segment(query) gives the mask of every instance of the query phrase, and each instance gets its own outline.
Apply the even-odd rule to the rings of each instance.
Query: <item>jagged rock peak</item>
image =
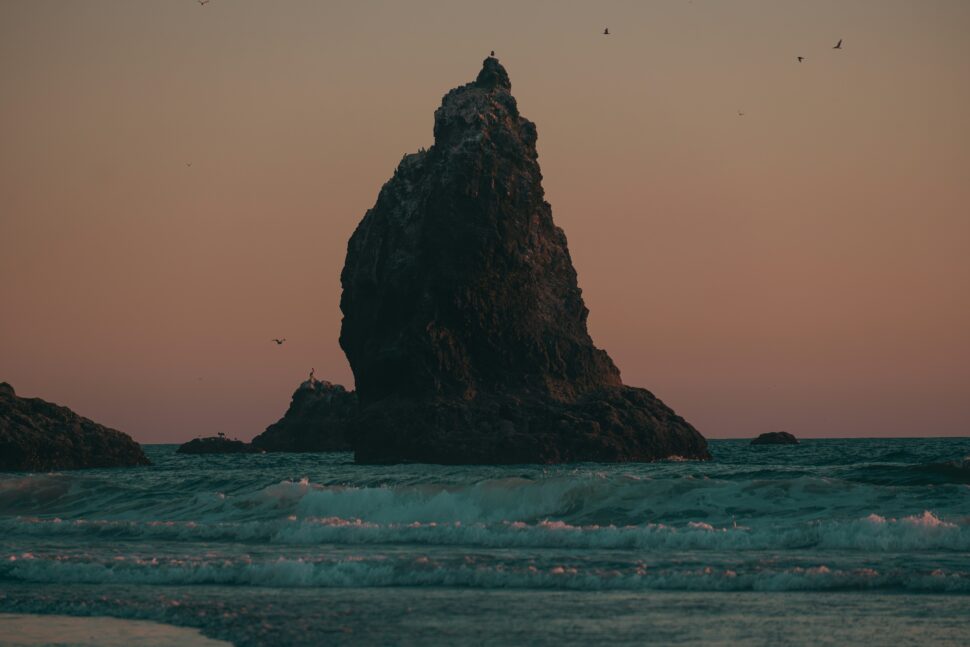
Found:
[[[434,136],[436,140],[431,152],[442,154],[473,152],[479,145],[491,150],[502,148],[514,159],[520,159],[526,163],[535,161],[537,157],[535,147],[537,135],[535,124],[520,116],[517,103],[510,91],[511,87],[506,70],[494,58],[488,58],[475,81],[455,88],[443,97],[441,106],[435,112]]]
[[[496,57],[488,57],[483,62],[483,66],[476,79],[475,84],[478,87],[490,90],[496,88],[503,88],[507,90],[511,90],[511,83],[507,72]]]

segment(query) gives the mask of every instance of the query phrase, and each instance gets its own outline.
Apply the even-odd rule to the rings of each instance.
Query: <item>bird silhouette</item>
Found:
[[[745,113],[739,110],[737,114],[739,115],[737,116],[744,116],[745,114]]]
[[[843,39],[840,39],[837,44],[832,48],[834,49],[842,49],[842,45]]]
[[[271,341],[273,341],[278,345],[282,345],[286,340],[285,338],[275,338]]]
[[[210,2],[210,0],[198,0],[198,4],[201,6],[204,6]]]
[[[799,56],[798,55],[797,60],[800,64],[804,59],[805,61],[805,57]]]
[[[606,35],[610,35],[610,33],[608,27],[604,29],[603,34]]]

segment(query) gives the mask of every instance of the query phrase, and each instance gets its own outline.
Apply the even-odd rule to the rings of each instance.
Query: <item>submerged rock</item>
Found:
[[[291,403],[283,418],[267,428],[264,432],[253,439],[252,444],[257,449],[268,451],[313,452],[330,451],[347,451],[352,449],[350,438],[350,424],[357,412],[357,394],[348,391],[342,386],[311,378],[303,382],[293,394]]]
[[[589,461],[650,461],[676,455],[687,458],[710,458],[704,437],[647,390],[622,385],[619,371],[605,351],[595,348],[587,330],[587,314],[563,232],[554,224],[550,205],[545,202],[537,158],[535,125],[520,115],[507,73],[496,58],[486,59],[476,81],[449,91],[435,113],[433,147],[405,157],[351,237],[341,278],[343,319],[340,341],[355,375],[361,415],[354,422],[356,458],[359,462],[507,463]]]
[[[25,470],[36,471],[151,465],[138,443],[125,433],[105,427],[79,415],[67,408],[36,398],[18,397],[10,384],[3,381],[0,385],[0,470]]]
[[[176,453],[190,454],[215,454],[238,453],[252,453],[258,451],[251,444],[235,439],[230,439],[221,435],[211,437],[197,438],[182,444],[176,451]]]
[[[751,441],[752,445],[788,444],[799,444],[798,439],[790,433],[781,431],[783,432],[769,432],[760,434],[759,436]]]

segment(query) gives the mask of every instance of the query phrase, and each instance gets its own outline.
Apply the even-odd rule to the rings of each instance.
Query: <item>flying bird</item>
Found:
[[[603,34],[606,35],[610,35],[610,33],[608,28],[609,27],[605,28]]]
[[[804,59],[805,61],[805,57],[799,56],[798,55],[797,60],[800,64]]]
[[[840,39],[837,44],[832,48],[834,49],[842,49],[842,45],[843,39]]]
[[[198,0],[198,4],[201,6],[204,6],[210,2],[212,0]]]
[[[273,341],[278,345],[282,345],[286,340],[285,338],[275,338],[271,341]]]
[[[745,114],[745,113],[739,110],[737,114],[739,115],[737,116],[744,116]]]

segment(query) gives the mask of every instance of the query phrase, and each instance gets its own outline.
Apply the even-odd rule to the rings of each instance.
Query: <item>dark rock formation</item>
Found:
[[[709,459],[705,438],[648,391],[622,385],[619,371],[605,352],[594,347],[586,327],[587,313],[562,230],[553,223],[550,205],[544,201],[536,149],[537,127],[519,114],[506,71],[495,58],[487,58],[476,81],[448,92],[435,114],[433,147],[404,157],[351,238],[341,279],[343,320],[340,341],[354,372],[361,411],[354,425],[356,458],[360,462],[504,463],[590,461],[651,461],[672,455]]]
[[[290,406],[282,419],[270,426],[251,442],[255,448],[268,451],[313,452],[332,451],[346,451],[352,448],[350,440],[350,424],[357,411],[357,394],[349,392],[342,386],[310,378],[294,392]]]
[[[763,433],[751,441],[751,445],[766,445],[789,444],[799,444],[798,439],[790,433],[786,432],[766,432],[768,433]]]
[[[67,408],[50,403],[38,398],[22,398],[17,396],[12,386],[4,382],[0,386],[0,470],[24,470],[37,471],[146,465],[150,464],[139,444],[126,434],[103,426],[76,414]]]
[[[211,436],[213,437],[197,438],[180,445],[176,452],[186,454],[215,454],[238,453],[251,453],[259,451],[248,443],[235,439],[230,439],[223,436]]]

